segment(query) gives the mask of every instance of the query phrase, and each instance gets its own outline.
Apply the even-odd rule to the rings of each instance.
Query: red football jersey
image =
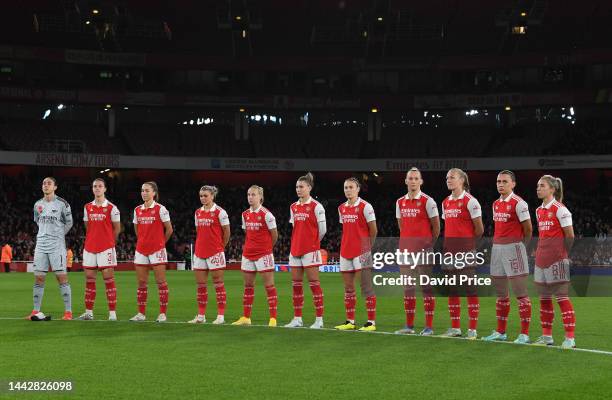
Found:
[[[356,202],[352,205],[346,202],[339,206],[338,210],[339,214],[339,221],[342,225],[342,234],[340,255],[344,258],[351,259],[359,256],[371,250],[368,223],[376,220],[374,210],[370,203],[358,198]]]
[[[133,223],[138,226],[136,250],[141,254],[148,255],[155,253],[160,250],[165,248],[164,222],[170,222],[169,212],[163,205],[153,202],[151,206],[145,209],[144,204],[135,208],[134,213]]]
[[[400,250],[418,251],[432,247],[432,232],[430,219],[439,215],[436,202],[430,197],[419,191],[415,197],[411,200],[408,194],[399,198],[396,202],[396,218],[400,220]]]
[[[536,266],[543,268],[548,267],[554,263],[564,259],[568,257],[564,241],[565,236],[562,228],[567,227],[572,225],[572,215],[568,209],[560,202],[554,200],[545,205],[543,203],[536,211],[536,215],[538,223],[538,234],[539,238],[536,253]]]
[[[299,257],[309,253],[320,249],[319,232],[319,222],[326,222],[325,211],[322,205],[314,199],[310,198],[306,202],[302,203],[298,201],[294,203],[290,206],[290,222],[293,226],[291,241],[291,255],[295,257]]]
[[[219,253],[224,251],[222,227],[230,224],[228,215],[226,211],[214,203],[210,210],[206,210],[202,206],[195,211],[196,240],[195,249],[195,255],[200,258],[208,258]]]
[[[273,253],[272,237],[270,231],[276,228],[276,221],[271,212],[264,207],[261,206],[254,210],[250,208],[242,213],[242,227],[245,231],[245,240],[243,248],[243,257],[253,261],[269,254]]]
[[[512,192],[505,199],[501,197],[494,202],[492,207],[493,209],[494,233],[493,244],[508,244],[523,241],[524,235],[521,223],[529,219],[530,217],[527,203],[521,198]]]
[[[443,200],[442,205],[442,217],[445,221],[444,232],[445,241],[444,246],[446,251],[469,251],[475,249],[474,230],[473,219],[482,216],[481,206],[475,197],[465,191],[463,191],[459,197],[455,198],[451,195]]]
[[[87,228],[84,249],[90,253],[99,253],[115,246],[115,238],[113,232],[113,222],[120,222],[120,213],[117,207],[106,199],[101,206],[95,204],[95,200],[84,205],[84,214],[83,221],[87,222]]]

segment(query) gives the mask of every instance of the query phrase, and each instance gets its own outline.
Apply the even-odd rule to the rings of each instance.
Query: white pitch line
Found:
[[[363,332],[355,331],[342,331],[331,328],[309,329],[305,327],[299,328],[290,328],[282,326],[278,326],[274,329],[299,329],[313,331],[317,330],[322,331],[342,333],[367,334],[389,335],[425,338],[444,339],[471,341],[465,337],[447,337],[440,335],[423,336],[417,335],[399,335],[392,332],[384,331]],[[568,349],[564,349],[559,346],[538,346],[532,345],[528,347],[547,348],[568,351],[574,351],[598,354],[612,356],[612,351],[607,351],[595,349],[580,348]],[[150,323],[157,324],[157,321],[146,321],[134,322],[127,320],[114,321],[102,320],[81,321],[74,320],[70,322],[85,322],[89,323],[93,322],[122,323],[140,324],[145,323]],[[522,344],[518,344],[511,341],[486,341],[478,340],[478,342],[523,346],[527,346]],[[168,321],[161,324],[197,325],[182,321]],[[0,320],[20,320],[25,321],[25,318],[8,317],[0,317]],[[243,327],[270,328],[268,325],[263,325],[254,324]],[[219,325],[205,324],[217,327],[227,327],[233,325],[227,324]],[[51,322],[62,321],[60,320],[52,320]],[[40,321],[43,323],[46,321]]]

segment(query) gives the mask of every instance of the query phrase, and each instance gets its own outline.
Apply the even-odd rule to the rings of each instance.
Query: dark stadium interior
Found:
[[[275,0],[159,1],[39,0],[3,4],[0,30],[0,151],[15,153],[242,158],[247,159],[388,159],[529,157],[612,154],[612,53],[610,49],[612,3],[608,1],[530,0],[487,1],[305,0],[287,2]],[[134,241],[129,214],[139,200],[138,185],[149,178],[160,182],[163,202],[169,207],[176,230],[169,249],[177,259],[194,235],[190,217],[197,204],[196,189],[204,182],[221,186],[219,201],[230,213],[234,235],[227,251],[232,259],[240,253],[239,211],[246,208],[244,189],[253,182],[266,186],[266,201],[280,222],[281,239],[275,251],[284,260],[289,244],[288,205],[295,197],[292,186],[298,173],[194,172],[169,172],[153,157],[150,170],[111,169],[100,174],[99,168],[1,167],[0,199],[10,222],[0,225],[1,237],[16,238],[16,258],[31,258],[34,224],[23,219],[39,195],[40,178],[54,174],[60,181],[59,193],[70,201],[79,219],[83,204],[91,197],[89,186],[92,177],[105,176],[110,186],[109,197],[120,205],[125,226],[117,248],[121,259],[131,259]],[[333,253],[337,253],[339,230],[334,210],[342,199],[341,180],[351,174],[367,179],[364,194],[376,207],[382,235],[396,235],[393,202],[404,190],[402,173],[318,172],[316,193],[326,206],[330,228],[323,245]],[[576,215],[576,231],[583,236],[608,235],[611,170],[604,169],[559,170],[568,185],[567,203]],[[468,171],[485,212],[495,197],[493,172]],[[527,198],[532,209],[537,205],[533,193],[540,171],[519,171],[519,193]],[[425,189],[439,202],[445,194],[443,172],[427,172]],[[80,221],[70,234],[71,245],[80,250],[83,229]]]

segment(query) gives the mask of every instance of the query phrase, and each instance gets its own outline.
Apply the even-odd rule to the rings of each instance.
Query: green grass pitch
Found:
[[[97,321],[56,321],[37,323],[19,319],[31,311],[32,274],[0,274],[0,347],[0,396],[20,398],[40,397],[59,398],[126,398],[303,399],[351,398],[402,399],[414,398],[435,399],[598,399],[609,398],[612,391],[612,355],[536,347],[437,338],[297,329],[176,324],[130,323],[125,321],[136,313],[135,275],[131,272],[118,272],[117,277],[119,322],[108,322],[103,282],[99,275],[95,313]],[[579,347],[612,352],[612,298],[573,298],[577,317],[577,343]],[[170,322],[188,321],[196,314],[195,287],[192,272],[168,272],[170,295],[168,315]],[[325,323],[328,328],[344,321],[343,292],[340,274],[320,274],[325,296]],[[10,380],[72,380],[75,388],[71,394],[7,394],[5,383]],[[403,326],[404,317],[402,297],[379,296],[377,329],[390,332]],[[226,321],[231,322],[241,314],[242,280],[239,271],[228,271],[226,275],[227,299]],[[276,280],[279,291],[279,326],[292,318],[290,273],[276,273]],[[42,310],[58,319],[63,314],[56,279],[49,275]],[[495,298],[481,298],[479,335],[488,334],[495,326]],[[268,310],[263,286],[258,278],[253,315],[253,324],[267,324]],[[75,318],[83,311],[84,273],[71,273]],[[446,298],[438,298],[434,330],[440,334],[449,326]],[[151,274],[147,318],[152,321],[157,315],[157,289]],[[310,291],[305,284],[304,324],[311,324],[314,315]],[[516,338],[518,327],[517,305],[513,302],[509,322],[509,338]],[[531,338],[536,338],[540,332],[538,303],[534,301]],[[212,321],[217,314],[213,286],[209,284],[208,320]],[[559,310],[555,304],[555,340],[558,345],[564,336]],[[357,322],[365,320],[364,302],[358,297]],[[417,330],[424,324],[421,301],[417,305]],[[465,329],[468,317],[464,306],[462,320]]]

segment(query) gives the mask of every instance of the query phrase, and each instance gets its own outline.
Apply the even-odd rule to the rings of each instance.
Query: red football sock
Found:
[[[344,300],[345,304],[346,316],[347,320],[354,321],[355,319],[356,296],[354,291],[345,291],[345,295]]]
[[[409,327],[413,328],[414,326],[415,315],[416,303],[416,297],[412,296],[406,296],[405,294],[404,299],[404,306],[406,317],[406,326]]]
[[[113,277],[104,280],[105,284],[105,289],[109,311],[116,311],[117,295],[116,285]]]
[[[529,297],[525,296],[526,297],[518,297],[519,314],[521,325],[521,333],[527,335],[529,334],[529,328],[531,319],[532,307],[531,302]]]
[[[223,281],[219,282],[215,282],[215,286],[218,315],[224,315],[226,304],[226,292],[225,288],[224,283]]]
[[[506,333],[508,317],[510,309],[510,300],[507,296],[502,298],[498,297],[496,301],[496,309],[497,327],[496,331],[499,333],[504,334]]]
[[[460,319],[461,315],[461,302],[460,297],[456,296],[448,296],[448,304],[449,312],[451,320],[451,327],[459,329],[461,328],[461,323]]]
[[[269,308],[270,318],[277,318],[277,301],[278,303],[277,291],[274,285],[270,285],[265,287],[267,295],[267,297]]]
[[[313,301],[315,309],[315,313],[316,317],[322,317],[324,310],[324,298],[322,289],[320,285],[320,281],[312,281],[309,283],[310,287],[313,297]]]
[[[424,298],[425,323],[425,327],[429,328],[433,328],[433,320],[435,311],[436,301],[435,297],[431,296]]]
[[[85,297],[85,306],[86,310],[93,310],[95,300],[96,296],[96,278],[87,278],[86,280]]]
[[[554,310],[551,296],[542,296],[540,299],[540,316],[542,328],[542,334],[546,336],[552,336],[552,329],[554,318]]]
[[[376,317],[376,296],[370,296],[366,297],[366,305],[367,315],[368,321],[375,321]]]
[[[145,314],[146,309],[148,290],[147,285],[145,282],[144,284],[140,284],[137,290],[137,299],[138,309],[139,313],[144,314]]]
[[[208,298],[207,285],[206,283],[202,284],[201,283],[197,285],[197,292],[198,314],[201,315],[205,315],[207,306]]]
[[[566,296],[557,296],[557,302],[560,308],[562,313],[562,317],[565,333],[566,338],[574,338],[575,324],[575,314],[571,300]]]
[[[477,295],[467,296],[468,307],[469,323],[469,329],[475,330],[477,329],[479,313],[480,306],[479,299]]]
[[[303,285],[303,281],[293,280],[292,283],[293,297],[293,301],[294,317],[302,317],[302,311],[304,302]]]
[[[160,314],[165,314],[167,310],[167,308],[169,297],[169,291],[168,286],[166,281],[162,281],[164,282],[158,282],[158,290],[159,300]]]
[[[252,286],[245,286],[244,288],[243,303],[243,311],[244,317],[249,318],[251,317],[253,301],[254,301],[254,287]]]

